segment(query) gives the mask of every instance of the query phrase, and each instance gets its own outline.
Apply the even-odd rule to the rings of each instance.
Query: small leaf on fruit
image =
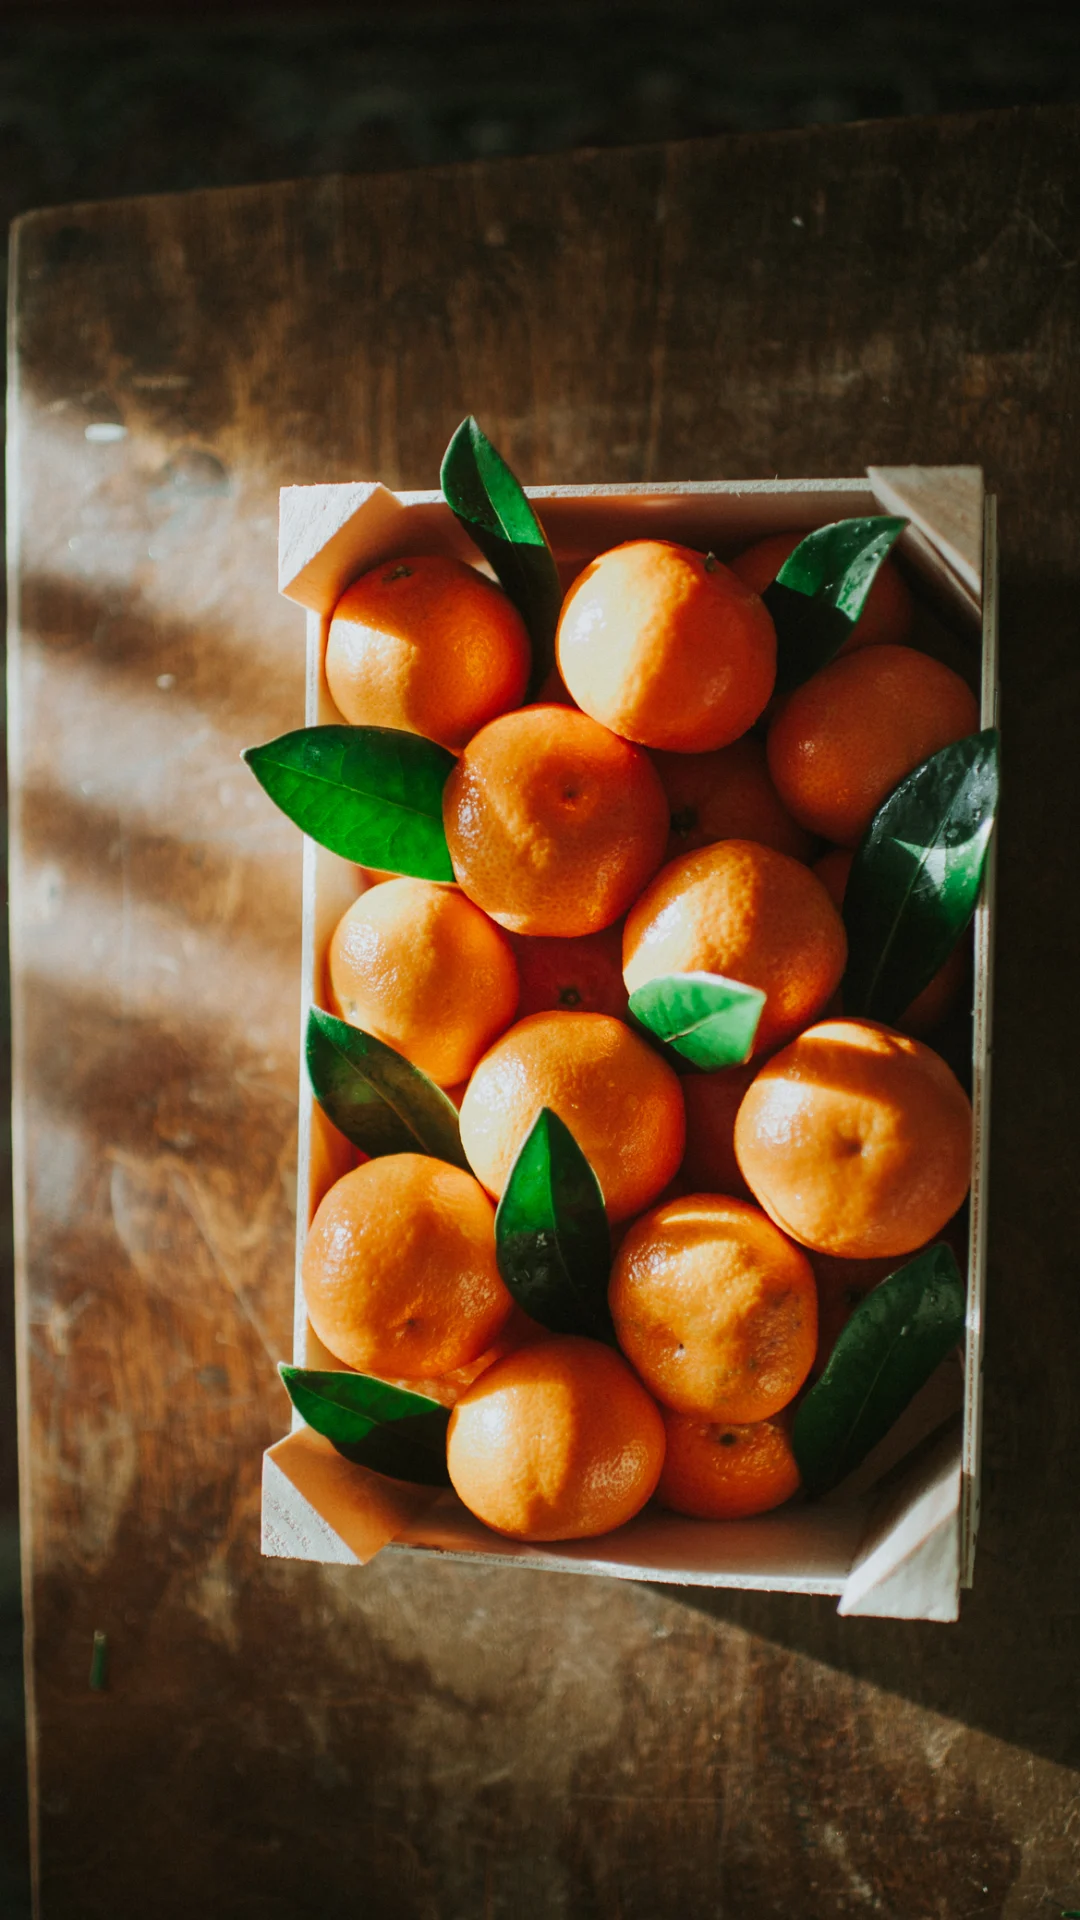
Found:
[[[342,857],[360,865],[442,882],[454,881],[442,820],[442,791],[455,759],[446,749],[417,735],[387,728],[329,725],[295,730],[265,744],[245,750],[243,758],[274,803],[312,839]]]
[[[500,1273],[510,1293],[530,1317],[553,1332],[607,1339],[614,1337],[606,1298],[611,1261],[610,1237],[602,1193],[597,1178],[569,1129],[551,1109],[543,1108],[520,1150],[509,1175],[496,1215],[496,1253]]]
[[[638,1021],[697,1067],[708,1071],[741,1064],[750,1057],[766,996],[761,990],[713,973],[698,971],[663,975],[642,985],[629,995],[629,1009]]]
[[[457,1112],[448,1097],[430,1078],[389,1045],[315,1006],[309,1011],[305,1047],[309,1078],[314,1096],[336,1128],[354,1145],[373,1158],[400,1152],[421,1152],[468,1170],[461,1143]]]
[[[524,620],[532,645],[532,666],[527,697],[533,697],[555,663],[554,637],[563,598],[556,565],[539,520],[513,473],[470,414],[454,433],[444,454],[440,476],[443,493],[453,513],[491,565],[503,589]]]
[[[904,778],[878,809],[855,854],[844,894],[843,915],[848,937],[848,962],[842,986],[843,1005],[850,1014],[894,1024],[939,970],[967,926],[976,905],[996,813],[999,783],[997,731],[991,728],[944,747]]]
[[[346,1459],[392,1478],[422,1485],[444,1487],[451,1485],[446,1464],[446,1433],[450,1410],[426,1396],[399,1388],[359,1372],[310,1370],[283,1364],[278,1369],[294,1406],[309,1427],[329,1440]]]
[[[885,1434],[961,1338],[965,1320],[965,1289],[955,1257],[949,1246],[937,1243],[914,1257],[872,1290],[856,1309],[841,1332],[822,1375],[797,1408],[793,1428],[793,1446],[804,1486],[813,1494],[822,1494],[853,1471]]]
[[[874,516],[840,521],[811,532],[790,554],[762,597],[773,619],[777,636],[776,694],[790,692],[826,664],[846,641],[863,611],[879,567],[908,522],[893,516]]]

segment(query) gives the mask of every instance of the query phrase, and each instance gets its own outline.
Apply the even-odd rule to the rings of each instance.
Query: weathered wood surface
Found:
[[[1028,1916],[1080,1900],[1076,1476],[1080,1329],[1075,1309],[1075,835],[1064,830],[1080,744],[1077,668],[1080,112],[1065,110],[864,127],[65,209],[20,224],[15,260],[15,987],[26,1497],[42,1911],[48,1920],[364,1913],[368,1920],[605,1920]],[[304,620],[275,594],[275,500],[280,482],[381,477],[394,486],[432,485],[447,434],[470,408],[529,482],[855,473],[867,464],[982,463],[1001,500],[1008,809],[1002,836],[984,1515],[975,1589],[956,1628],[838,1620],[830,1602],[677,1592],[383,1556],[366,1571],[260,1561],[257,1548],[259,1454],[286,1423],[272,1362],[289,1347],[300,854],[298,840],[237,767],[238,747],[298,722]],[[93,1630],[109,1634],[108,1690],[87,1687]]]

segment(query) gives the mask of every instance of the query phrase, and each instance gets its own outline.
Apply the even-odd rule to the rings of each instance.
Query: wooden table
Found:
[[[1076,793],[1080,311],[1080,111],[1059,110],[868,126],[66,208],[21,221],[15,247],[13,826],[17,1164],[32,1734],[41,1910],[48,1920],[364,1914],[366,1920],[627,1920],[1050,1915],[1078,1901],[1080,1321],[1076,1301]],[[273,1364],[290,1346],[300,841],[237,765],[238,748],[299,722],[304,623],[274,592],[278,484],[379,475],[392,485],[431,486],[448,433],[470,408],[529,482],[849,473],[876,463],[982,461],[1002,506],[1007,811],[1002,834],[985,1502],[976,1584],[958,1628],[838,1620],[830,1602],[664,1590],[384,1556],[363,1573],[259,1560],[259,1452],[287,1423]],[[88,1685],[94,1631],[108,1635],[108,1686]]]

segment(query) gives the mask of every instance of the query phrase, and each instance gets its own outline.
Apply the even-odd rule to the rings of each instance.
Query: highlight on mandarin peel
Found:
[[[804,864],[757,843],[732,838],[683,856],[663,867],[628,913],[623,942],[624,978],[630,991],[668,973],[702,970],[757,988],[766,995],[754,1045],[758,1054],[780,1044],[823,1010],[842,978],[848,949],[843,923],[822,885]]]
[[[565,1335],[540,1341],[490,1367],[456,1405],[448,1430],[447,1462],[452,1484],[465,1505],[492,1529],[513,1538],[536,1542],[588,1537],[608,1532],[632,1519],[654,1492],[664,1460],[665,1436],[659,1410],[623,1358],[596,1341]]]
[[[618,1247],[609,1284],[609,1304],[620,1346],[654,1396],[667,1408],[711,1422],[751,1423],[771,1417],[789,1403],[810,1372],[817,1344],[817,1299],[813,1272],[806,1254],[755,1205],[721,1195],[693,1194],[658,1207],[635,1222]]]
[[[475,1361],[490,1347],[509,1317],[513,1303],[497,1270],[492,1201],[471,1174],[426,1155],[405,1153],[373,1159],[338,1180],[321,1201],[309,1231],[301,1266],[308,1316],[319,1339],[337,1359],[358,1370],[390,1377],[417,1378],[442,1376]]]
[[[517,967],[505,934],[479,909],[457,891],[422,880],[397,877],[364,892],[343,915],[332,936],[327,959],[331,998],[340,1017],[395,1048],[444,1088],[465,1080],[487,1047],[513,1020],[520,996]]]
[[[524,694],[530,665],[529,641],[523,620],[503,591],[470,565],[445,555],[422,555],[389,560],[369,570],[348,587],[333,610],[324,666],[330,692],[343,717],[353,725],[379,725],[419,734],[457,752],[477,730],[498,715],[518,705]]]
[[[744,734],[767,706],[776,676],[776,638],[772,620],[761,599],[712,555],[671,542],[638,539],[599,555],[576,579],[564,602],[555,641],[561,677],[578,707],[619,735],[649,747],[696,753],[727,746]]]
[[[676,1173],[685,1145],[685,1112],[679,1078],[657,1052],[621,1021],[605,1015],[551,1012],[526,1017],[508,1030],[480,1061],[469,1083],[460,1110],[462,1144],[471,1167],[490,1194],[500,1196],[514,1161],[541,1108],[551,1108],[569,1129],[597,1176],[610,1220],[617,1221],[641,1212]]]
[[[735,1124],[735,1151],[748,1186],[772,1220],[796,1241],[819,1252],[854,1258],[910,1254],[935,1238],[960,1208],[970,1186],[972,1118],[969,1099],[946,1063],[924,1043],[876,1023],[837,1018],[812,1026],[762,1067],[743,1099]]]

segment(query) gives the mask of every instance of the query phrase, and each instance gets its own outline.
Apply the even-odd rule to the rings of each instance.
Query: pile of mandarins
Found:
[[[350,1368],[410,1383],[451,1404],[448,1470],[462,1501],[495,1531],[534,1542],[603,1533],[631,1518],[651,1496],[681,1515],[721,1519],[760,1513],[790,1498],[800,1482],[789,1435],[792,1402],[825,1359],[852,1299],[943,1230],[965,1200],[970,1171],[970,1103],[947,1064],[921,1040],[964,986],[964,959],[953,957],[895,1030],[844,1016],[837,997],[847,954],[840,904],[853,848],[892,787],[927,757],[978,728],[976,698],[955,672],[907,644],[913,608],[901,573],[887,560],[843,651],[794,692],[775,703],[776,632],[761,595],[800,535],[764,540],[728,564],[676,543],[638,539],[599,555],[570,585],[557,629],[557,667],[537,704],[522,705],[530,662],[527,633],[508,597],[477,570],[450,557],[408,556],[378,565],[346,590],[329,629],[326,680],[345,720],[425,734],[458,756],[444,793],[444,825],[457,885],[377,875],[337,925],[327,956],[327,996],[335,1013],[392,1046],[453,1095],[470,1172],[416,1153],[372,1159],[339,1179],[319,1205],[302,1267],[310,1320],[325,1347]],[[494,1209],[522,1143],[545,1106],[567,1125],[598,1177],[616,1245],[608,1295],[618,1345],[544,1332],[514,1305],[495,1264]],[[661,975],[699,969],[754,986],[766,995],[752,1059],[713,1074],[683,1070],[630,1022],[627,993]]]

